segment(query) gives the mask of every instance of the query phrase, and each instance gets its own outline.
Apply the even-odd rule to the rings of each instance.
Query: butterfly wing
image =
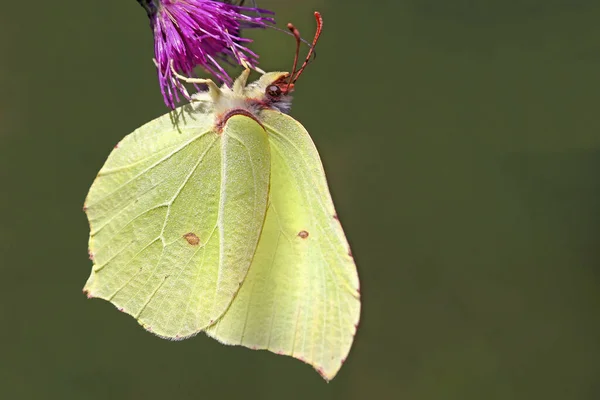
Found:
[[[261,126],[247,117],[233,116],[220,133],[213,129],[214,117],[210,110],[201,110],[183,106],[176,126],[169,114],[148,123],[123,139],[112,152],[89,191],[85,207],[91,230],[89,247],[94,266],[84,289],[90,296],[108,300],[121,310],[135,317],[145,328],[162,337],[176,339],[193,335],[219,318],[227,308],[245,277],[256,248],[266,212],[270,169],[270,151],[266,133]]]
[[[330,380],[335,376],[350,350],[359,320],[360,308],[359,282],[356,267],[343,231],[335,212],[320,159],[317,151],[308,133],[301,124],[284,114],[274,111],[264,111],[262,121],[268,133],[271,152],[271,184],[267,214],[255,257],[240,291],[223,317],[206,330],[209,335],[226,344],[242,345],[254,349],[267,349],[273,352],[292,356],[314,366],[325,379]]]

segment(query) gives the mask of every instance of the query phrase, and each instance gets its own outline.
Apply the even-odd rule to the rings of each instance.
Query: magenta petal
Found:
[[[244,28],[264,28],[274,23],[271,11],[256,8],[236,6],[216,0],[138,0],[148,13],[154,33],[155,55],[158,66],[158,77],[162,95],[167,106],[174,108],[179,99],[178,92],[186,96],[186,92],[173,74],[170,66],[171,60],[176,71],[185,75],[192,75],[195,67],[200,66],[218,80],[231,85],[232,79],[216,60],[221,60],[231,64],[241,65],[243,59],[248,66],[255,67],[258,63],[258,55],[248,49],[245,45],[253,40],[240,37],[240,30]]]

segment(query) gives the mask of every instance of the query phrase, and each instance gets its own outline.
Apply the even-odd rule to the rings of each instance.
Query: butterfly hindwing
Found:
[[[359,283],[355,265],[343,231],[335,212],[320,159],[316,149],[307,131],[295,119],[275,111],[262,111],[261,121],[267,130],[271,152],[271,186],[265,223],[255,257],[243,285],[228,310],[218,322],[206,330],[208,334],[227,344],[237,344],[256,349],[267,349],[279,354],[290,355],[314,366],[325,379],[332,379],[340,368],[350,349],[359,319],[360,309]]]

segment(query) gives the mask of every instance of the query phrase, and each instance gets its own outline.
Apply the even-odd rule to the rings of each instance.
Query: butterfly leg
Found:
[[[173,60],[171,60],[170,66],[172,72],[174,76],[181,81],[188,83],[201,84],[206,84],[209,89],[209,93],[215,102],[220,95],[221,95],[221,91],[217,85],[213,81],[209,79],[195,78],[187,77],[178,73],[175,69]],[[179,82],[178,87],[182,90],[189,100],[194,100],[187,92],[184,86]]]
[[[242,94],[247,82],[247,80],[251,71],[250,67],[249,66],[243,58],[240,59],[242,65],[245,69],[235,81],[232,88],[235,93]]]
[[[173,60],[172,59],[170,65],[173,75],[180,80],[188,83],[205,84],[210,88],[213,89],[219,90],[219,89],[215,83],[210,79],[197,78],[187,77],[178,73],[175,69],[174,66]]]

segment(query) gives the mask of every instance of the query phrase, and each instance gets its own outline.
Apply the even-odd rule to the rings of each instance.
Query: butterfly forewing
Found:
[[[158,335],[169,338],[183,338],[194,334],[215,321],[224,313],[245,277],[256,247],[264,220],[269,186],[270,151],[265,130],[251,118],[235,116],[229,119],[221,133],[214,128],[214,115],[186,106],[176,124],[171,116],[166,115],[145,125],[124,139],[113,151],[91,188],[86,201],[86,210],[90,223],[90,255],[94,261],[92,273],[84,289],[90,297],[99,297],[110,301],[121,310],[134,316],[145,327]]]

